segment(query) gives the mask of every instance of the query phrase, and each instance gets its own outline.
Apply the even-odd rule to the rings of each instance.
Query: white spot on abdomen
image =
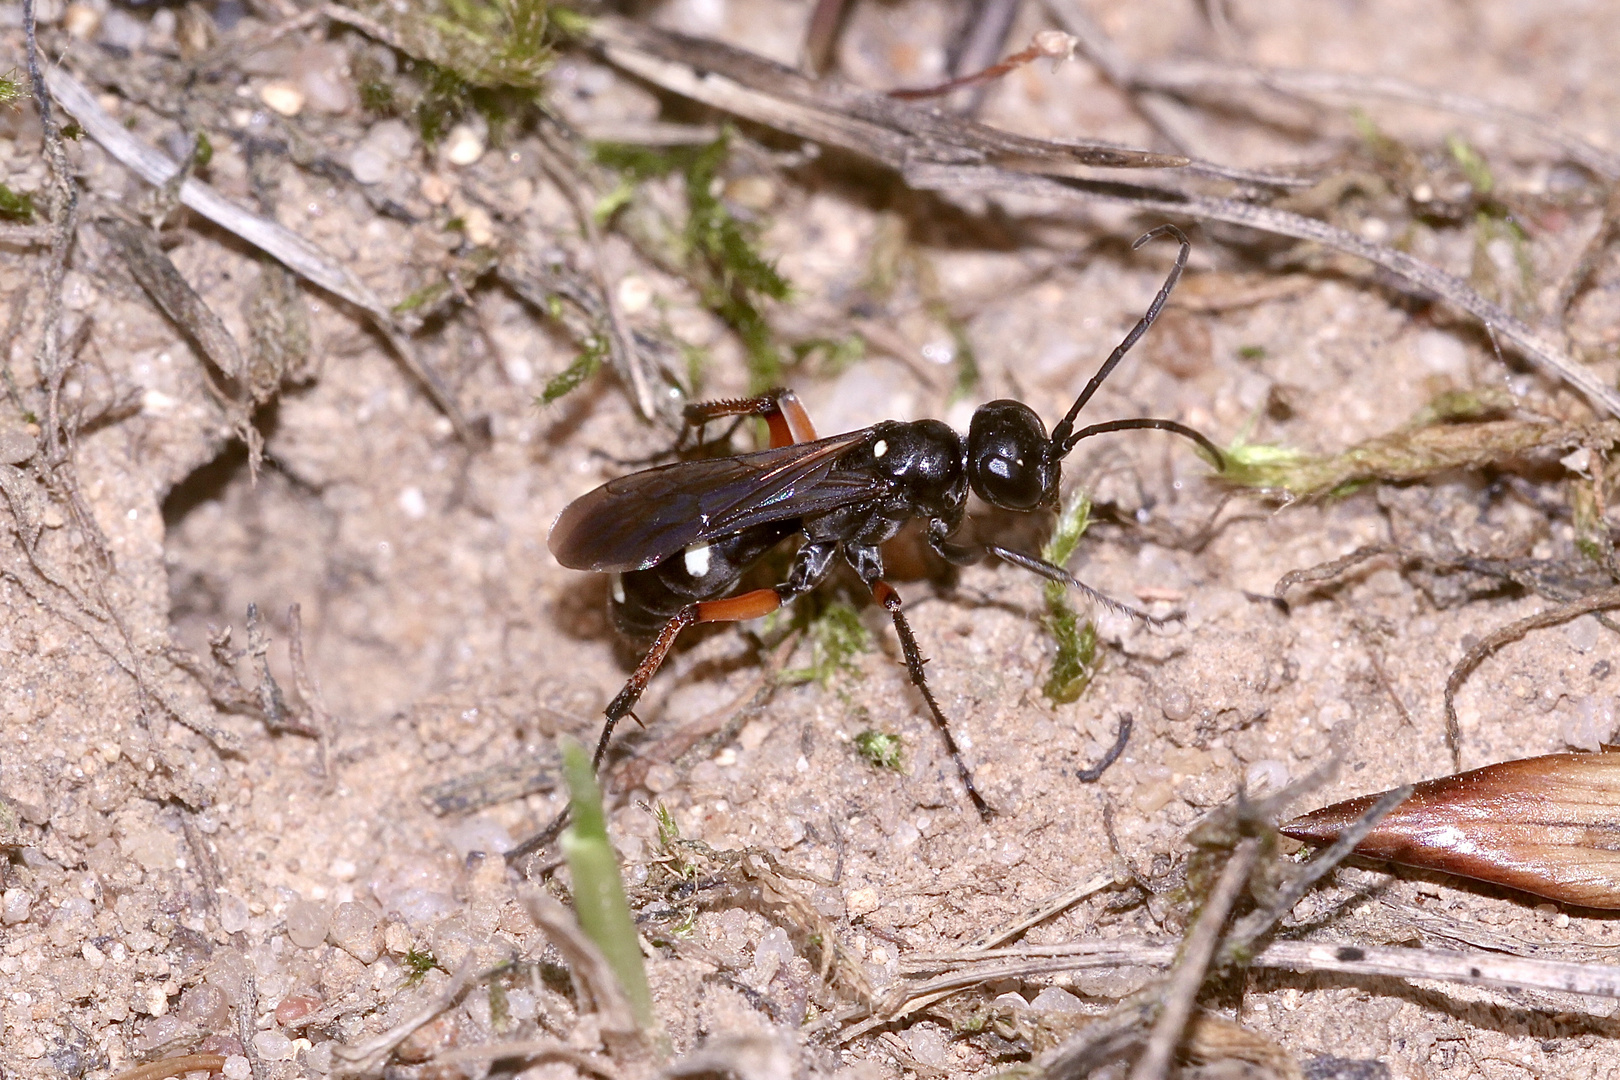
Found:
[[[873,446],[873,453],[874,457],[879,458],[883,457],[888,451],[888,446],[886,440],[879,439]]]
[[[626,597],[621,573],[614,573],[610,575],[610,588],[612,597],[615,602],[621,604],[625,603]]]
[[[711,560],[711,549],[709,544],[705,543],[687,547],[684,552],[684,567],[689,576],[696,578],[702,578],[709,572]]]

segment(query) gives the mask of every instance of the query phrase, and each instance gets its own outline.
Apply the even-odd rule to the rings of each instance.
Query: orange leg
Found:
[[[793,391],[779,388],[753,398],[722,400],[689,404],[684,411],[685,422],[690,427],[699,427],[712,420],[730,416],[758,415],[765,419],[769,428],[771,449],[817,439],[815,429],[805,409]]]
[[[778,609],[782,603],[782,595],[775,589],[758,589],[731,597],[689,604],[667,622],[623,688],[605,710],[606,719],[593,760],[593,767],[599,767],[618,721],[629,714],[684,629],[702,623],[741,621],[762,617]]]

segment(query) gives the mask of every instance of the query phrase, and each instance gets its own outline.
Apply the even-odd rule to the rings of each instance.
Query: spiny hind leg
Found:
[[[755,397],[692,403],[685,407],[684,420],[688,430],[696,430],[712,420],[733,416],[759,416],[766,420],[770,433],[770,447],[775,448],[816,440],[817,434],[807,412],[793,390],[777,388]]]
[[[627,682],[605,710],[605,722],[593,758],[593,767],[599,768],[618,720],[630,714],[683,630],[702,623],[740,621],[762,617],[778,609],[784,600],[782,589],[768,587],[717,600],[700,601],[686,606],[665,624]]]

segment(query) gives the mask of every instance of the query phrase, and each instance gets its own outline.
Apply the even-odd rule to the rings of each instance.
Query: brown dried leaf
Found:
[[[1585,907],[1620,909],[1620,753],[1584,754],[1562,753],[1501,763],[1416,785],[1412,796],[1384,818],[1355,849],[1357,855],[1458,875]],[[1330,844],[1380,796],[1368,795],[1341,802],[1290,821],[1279,828],[1285,835],[1314,844]]]

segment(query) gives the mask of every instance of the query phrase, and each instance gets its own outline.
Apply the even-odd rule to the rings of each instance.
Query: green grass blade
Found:
[[[577,742],[564,738],[561,742],[564,770],[569,789],[572,825],[564,831],[560,843],[571,872],[576,913],[582,929],[599,948],[617,977],[641,1028],[650,1034],[655,1027],[650,990],[643,962],[638,935],[627,902],[615,852],[609,842],[601,796],[588,753]]]

